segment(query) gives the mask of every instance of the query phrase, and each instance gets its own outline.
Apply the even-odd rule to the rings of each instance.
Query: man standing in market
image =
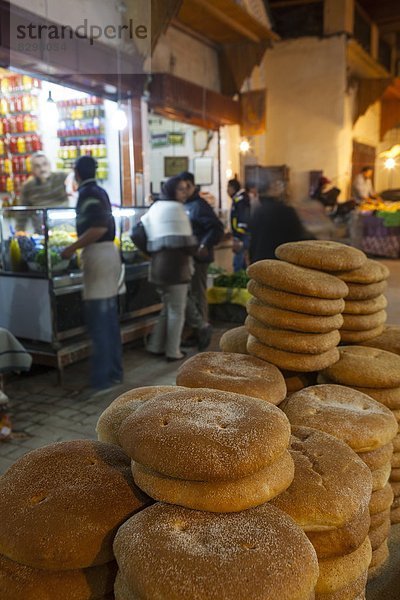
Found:
[[[374,190],[372,179],[373,175],[373,168],[370,166],[364,166],[359,174],[355,178],[353,182],[352,193],[357,205],[361,203],[370,200],[374,200],[378,199],[378,197]]]
[[[245,189],[241,188],[240,182],[236,179],[232,179],[228,181],[227,192],[232,199],[231,210],[231,228],[233,236],[233,266],[234,272],[246,269],[248,265],[248,261],[249,235],[248,228],[250,217],[250,199]]]
[[[198,242],[198,248],[194,258],[194,273],[191,280],[186,309],[186,323],[196,331],[194,336],[185,341],[182,345],[197,344],[199,351],[205,350],[209,345],[211,340],[212,328],[208,321],[207,282],[207,274],[209,265],[214,259],[213,247],[222,239],[224,232],[223,225],[208,202],[200,196],[193,174],[189,172],[182,172],[179,177],[186,183],[188,197],[185,203],[185,208],[190,220],[194,235]]]
[[[76,208],[76,224],[78,240],[63,251],[62,258],[69,259],[79,249],[83,249],[82,255],[83,271],[83,294],[87,324],[92,344],[91,371],[91,386],[100,394],[123,381],[122,351],[118,312],[118,290],[121,271],[121,262],[119,253],[114,243],[115,233],[115,223],[109,198],[105,190],[98,185],[95,178],[97,166],[96,160],[89,156],[82,156],[75,162],[75,177],[78,184],[78,200]]]

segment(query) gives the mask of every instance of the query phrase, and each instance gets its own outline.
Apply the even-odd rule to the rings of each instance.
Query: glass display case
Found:
[[[58,208],[39,209],[18,207],[0,210],[1,259],[0,272],[0,300],[2,308],[0,316],[0,326],[8,329],[17,337],[27,340],[33,340],[57,345],[61,341],[84,333],[85,329],[82,293],[81,250],[69,260],[64,260],[61,255],[63,250],[77,239],[74,209]],[[126,321],[159,309],[159,297],[153,285],[148,282],[148,260],[135,246],[130,238],[131,229],[148,209],[144,207],[113,208],[116,225],[116,236],[115,243],[120,249],[123,266],[121,277],[121,287],[127,291],[120,295],[120,308],[121,320]]]

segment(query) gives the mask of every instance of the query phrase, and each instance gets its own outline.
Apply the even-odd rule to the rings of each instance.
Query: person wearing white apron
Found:
[[[90,386],[97,391],[107,390],[115,385],[122,382],[123,376],[121,340],[118,313],[118,290],[122,267],[119,252],[114,243],[115,233],[115,224],[109,199],[105,190],[97,185],[95,177],[97,163],[91,156],[84,156],[77,160],[75,166],[75,177],[79,185],[76,211],[77,241],[65,249],[61,255],[65,258],[70,258],[78,249],[82,249],[83,289],[83,296],[85,307],[86,320],[92,343]]]

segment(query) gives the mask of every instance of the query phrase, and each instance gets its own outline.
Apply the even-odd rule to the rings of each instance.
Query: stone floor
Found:
[[[176,371],[180,363],[167,363],[163,358],[151,357],[139,346],[125,347],[124,357],[125,383],[101,398],[93,398],[87,387],[87,378],[88,366],[87,361],[68,367],[65,373],[64,387],[60,387],[55,371],[40,367],[33,368],[31,373],[12,377],[7,384],[6,391],[11,400],[14,435],[12,439],[0,444],[0,475],[21,456],[31,450],[52,442],[82,438],[96,439],[95,426],[99,415],[116,396],[129,389],[145,385],[174,384]],[[400,600],[400,526],[392,527],[391,540],[391,559],[381,576],[369,584],[367,596],[367,600]],[[387,294],[389,300],[388,323],[400,325],[400,261],[384,261],[390,269],[392,274]],[[220,336],[229,325],[215,327],[211,349],[217,349]]]

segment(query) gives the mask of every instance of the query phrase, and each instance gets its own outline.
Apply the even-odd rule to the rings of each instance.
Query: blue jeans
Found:
[[[238,253],[234,253],[233,258],[233,269],[235,273],[241,270],[245,270],[247,268],[248,264],[247,251],[249,247],[249,238],[250,237],[246,236],[240,239],[243,243],[243,247]]]
[[[91,373],[90,375],[91,387],[98,389],[102,389],[110,387],[113,383],[121,381],[123,377],[122,354],[122,348],[118,312],[118,306],[117,297],[111,298],[85,301],[85,305],[86,321],[92,343],[91,366]]]

